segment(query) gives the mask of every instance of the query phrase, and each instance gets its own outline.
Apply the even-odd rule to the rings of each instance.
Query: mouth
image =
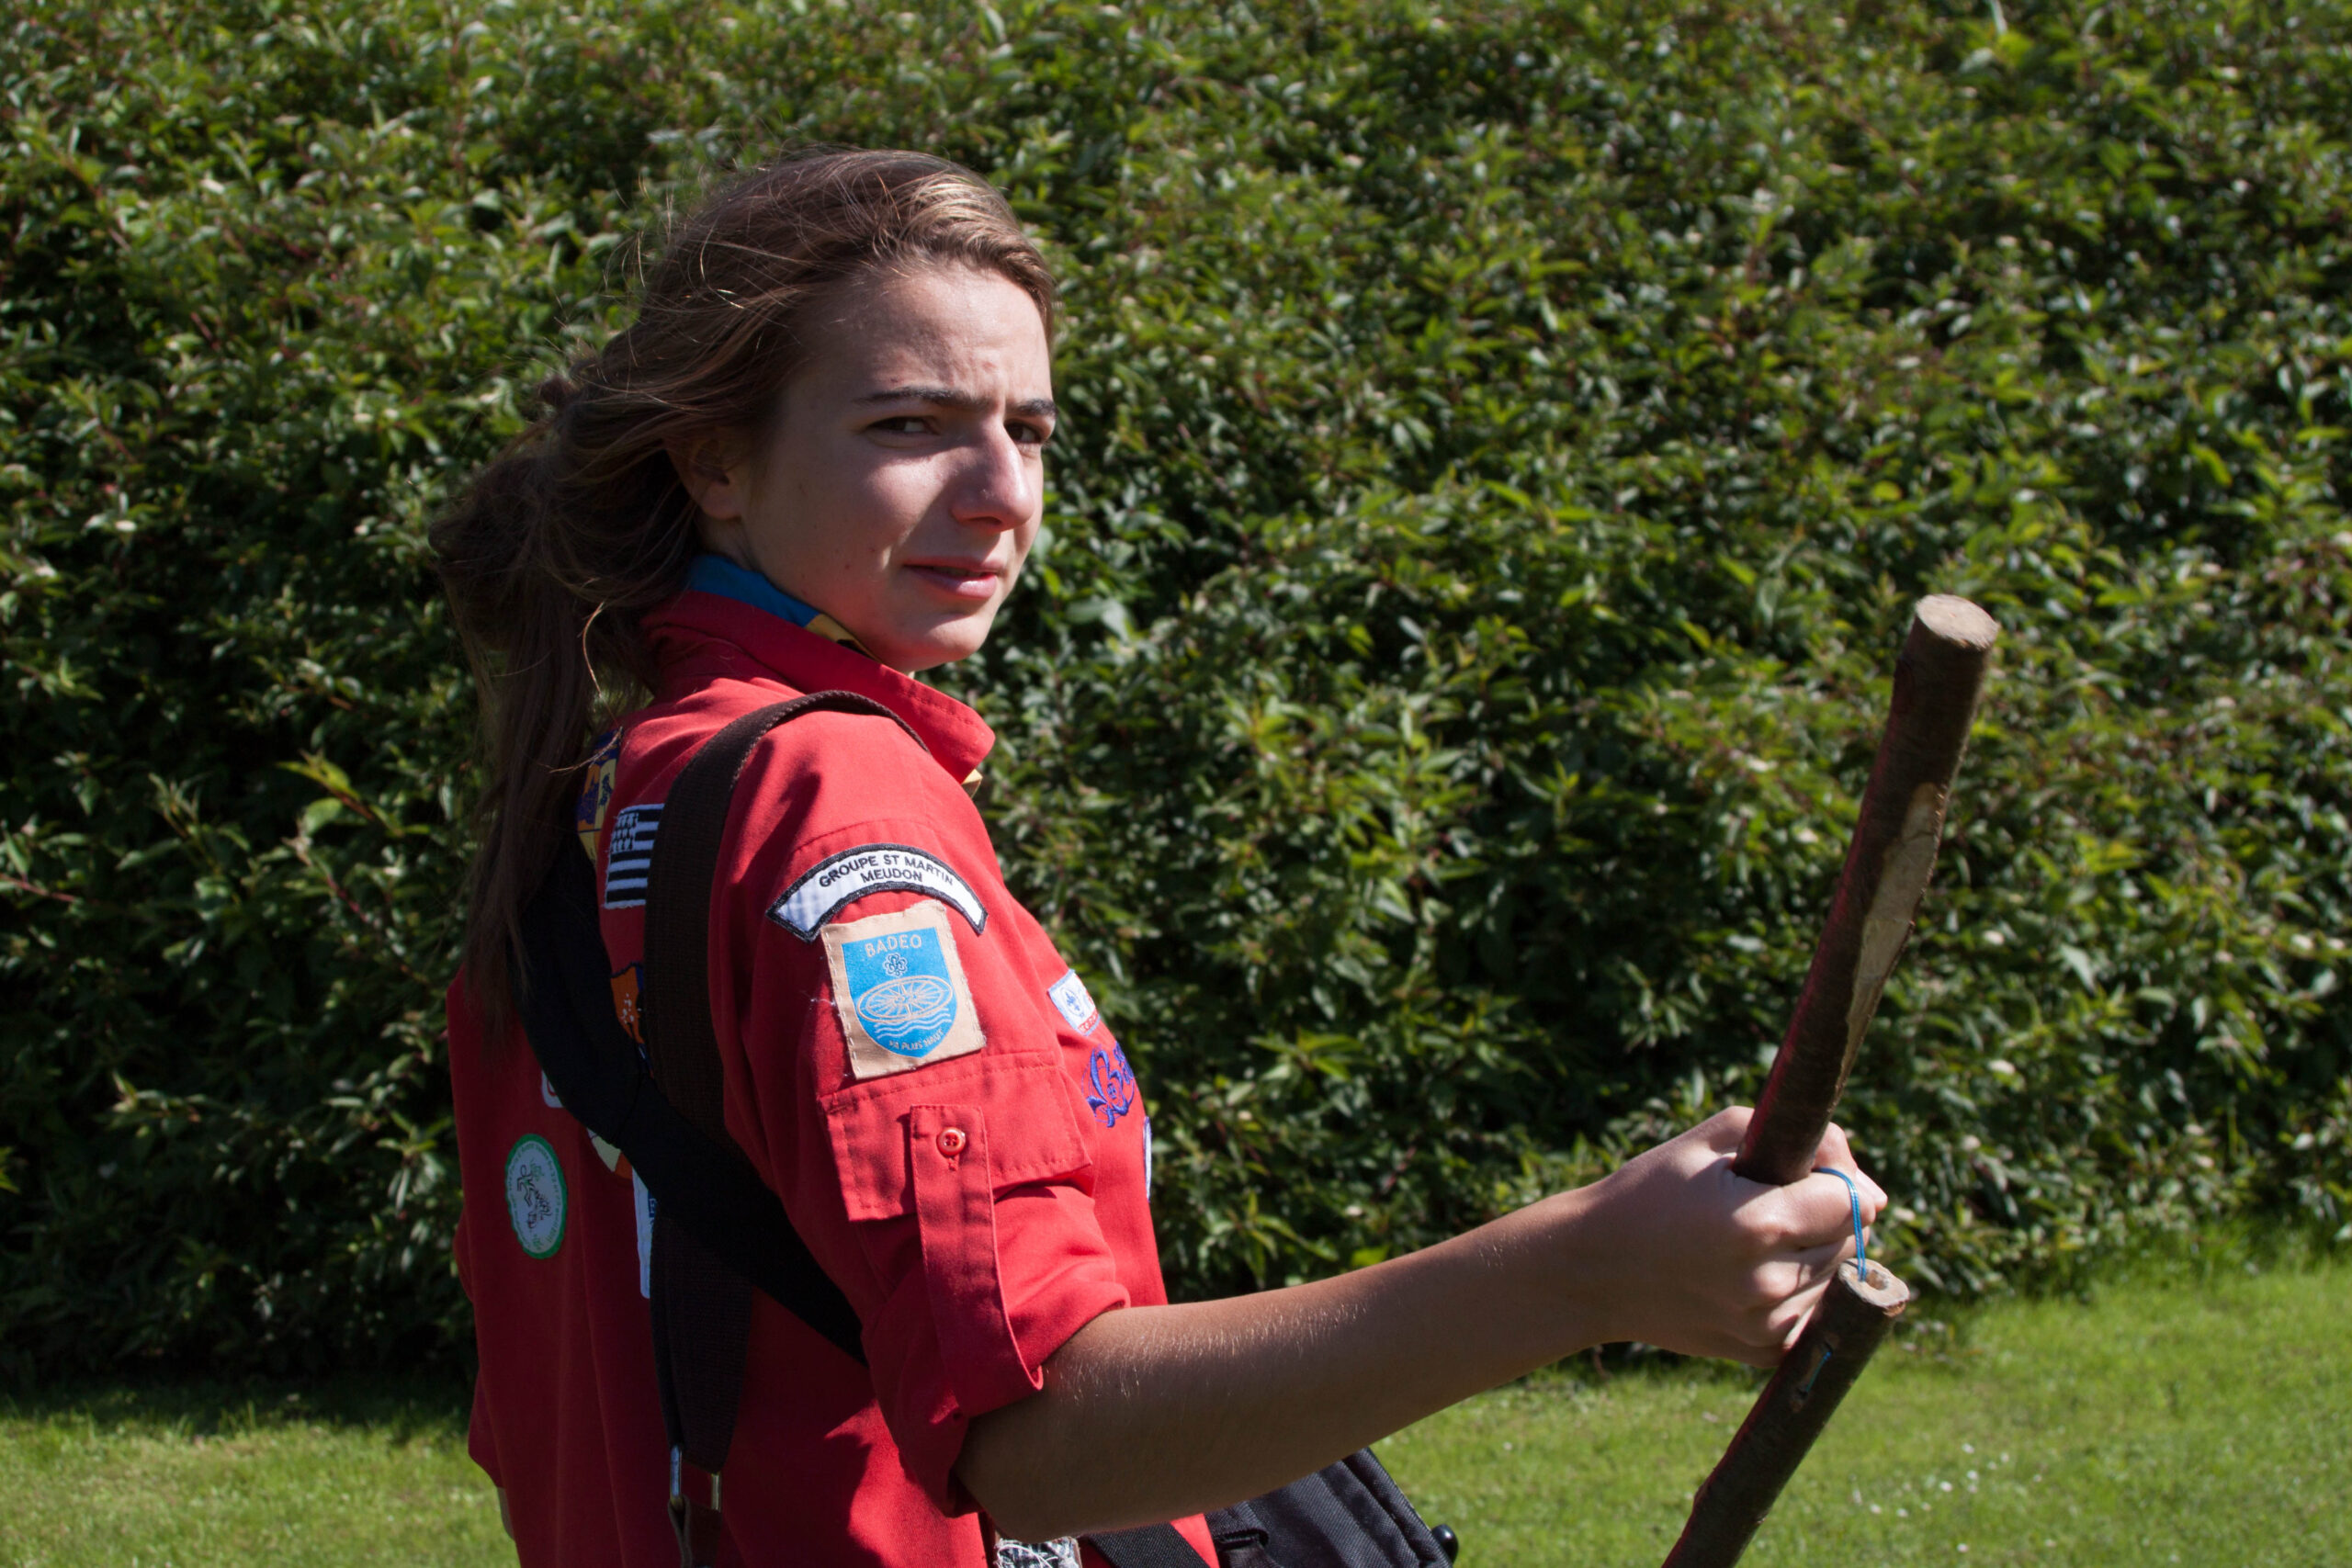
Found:
[[[983,561],[935,560],[907,563],[904,569],[922,582],[955,599],[974,603],[984,602],[996,595],[1004,574],[1001,569]]]

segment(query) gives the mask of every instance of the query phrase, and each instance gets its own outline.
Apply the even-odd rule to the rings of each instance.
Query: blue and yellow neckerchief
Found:
[[[851,633],[834,619],[775,586],[759,573],[745,569],[717,554],[699,555],[690,569],[684,587],[726,597],[776,616],[863,654],[867,653]],[[598,841],[613,793],[621,740],[621,730],[617,726],[596,738],[585,766],[586,779],[575,810],[575,830],[593,864],[596,861]]]
[[[867,652],[847,628],[821,611],[775,586],[762,574],[746,569],[719,555],[705,553],[695,559],[686,580],[685,588],[727,597],[777,616],[811,632],[863,653]]]
[[[727,597],[765,612],[871,658],[870,654],[846,627],[821,611],[781,589],[762,575],[718,555],[707,553],[696,558],[686,579],[685,588]],[[582,840],[593,845],[602,812],[592,824],[582,816]],[[977,791],[984,774],[976,767],[962,783],[967,793]]]

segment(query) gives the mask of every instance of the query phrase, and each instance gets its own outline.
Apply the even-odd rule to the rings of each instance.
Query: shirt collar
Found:
[[[687,574],[687,589],[718,594],[751,605],[834,642],[865,652],[854,635],[830,615],[781,589],[762,575],[715,553],[698,555]]]
[[[874,699],[908,722],[952,779],[969,785],[994,742],[993,731],[974,709],[865,655],[843,631],[839,641],[743,594],[704,585],[723,581],[717,573],[702,576],[707,556],[699,558],[684,592],[646,615],[642,626],[661,670],[660,701],[674,700],[716,679],[768,681],[797,694],[844,689]],[[831,619],[731,563],[722,563],[778,599],[797,606],[818,621]]]

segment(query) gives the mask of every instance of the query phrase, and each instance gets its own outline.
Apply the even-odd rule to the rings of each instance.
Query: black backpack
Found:
[[[772,728],[814,711],[880,716],[922,739],[886,706],[839,690],[801,696],[734,719],[697,750],[671,788],[648,878],[639,1050],[613,1012],[592,862],[563,848],[526,910],[519,963],[522,1020],[534,1056],[567,1111],[625,1155],[654,1200],[650,1303],[661,1402],[674,1460],[671,1510],[684,1568],[707,1568],[717,1551],[718,1515],[715,1486],[707,1506],[678,1483],[678,1459],[715,1477],[727,1461],[742,1391],[752,1291],[764,1292],[849,1357],[864,1363],[859,1319],[724,1127],[722,1075],[706,985],[710,892],[735,784],[754,744]],[[1430,1531],[1367,1449],[1280,1490],[1207,1516],[1222,1568],[1445,1568],[1455,1553],[1451,1530]],[[1089,1538],[1115,1568],[1200,1568],[1195,1552],[1170,1526],[1162,1524]]]

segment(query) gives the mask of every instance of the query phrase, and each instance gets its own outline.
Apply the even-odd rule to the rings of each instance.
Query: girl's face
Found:
[[[948,264],[876,278],[844,288],[805,323],[807,358],[786,385],[768,430],[737,442],[705,441],[672,454],[700,509],[703,544],[840,621],[881,661],[909,673],[962,659],[978,650],[1017,578],[1041,522],[1044,447],[1055,425],[1049,353],[1040,311],[1023,290],[1000,275]]]

